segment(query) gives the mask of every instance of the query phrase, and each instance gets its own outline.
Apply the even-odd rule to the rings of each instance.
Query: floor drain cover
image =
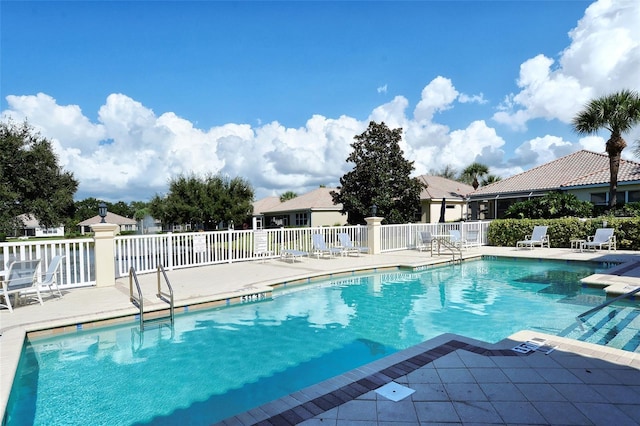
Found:
[[[415,392],[415,390],[405,386],[399,384],[394,382],[391,382],[375,390],[375,392],[384,397],[395,402],[399,401],[405,398]]]

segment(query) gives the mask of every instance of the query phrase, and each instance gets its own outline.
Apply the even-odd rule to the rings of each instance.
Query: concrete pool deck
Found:
[[[442,336],[316,386],[228,420],[225,424],[294,424],[304,420],[309,424],[388,424],[407,425],[450,422],[461,424],[482,423],[553,423],[574,424],[605,424],[598,416],[608,412],[615,421],[606,424],[640,424],[640,354],[627,352],[536,333],[524,331],[497,345],[475,342],[460,336]],[[306,258],[294,263],[277,260],[246,262],[168,271],[168,276],[174,289],[177,311],[186,307],[219,305],[270,294],[272,286],[283,283],[306,282],[305,277],[349,274],[359,270],[377,270],[402,266],[413,268],[451,260],[450,255],[432,256],[427,252],[399,251],[385,254],[327,259]],[[68,289],[60,299],[45,295],[44,305],[32,304],[18,307],[14,312],[0,311],[0,393],[3,417],[26,333],[43,334],[72,330],[116,317],[131,320],[139,310],[129,302],[129,278],[122,278],[113,287]],[[485,255],[511,257],[530,257],[543,259],[621,262],[626,264],[592,278],[595,285],[640,286],[640,253],[628,251],[577,252],[566,249],[517,250],[513,248],[479,247],[463,251],[465,259]],[[537,353],[520,357],[492,355],[535,337],[551,341],[559,347],[549,355]],[[408,385],[417,391],[405,400],[393,403],[367,388],[386,380]],[[145,311],[163,310],[167,306],[156,298],[156,274],[139,275],[144,297]],[[490,389],[493,383],[501,393],[513,389],[518,398],[493,400]],[[423,394],[434,387],[440,390],[429,397]],[[482,375],[492,376],[484,382],[477,378]],[[425,363],[417,366],[416,353]],[[359,388],[360,381],[368,386]]]

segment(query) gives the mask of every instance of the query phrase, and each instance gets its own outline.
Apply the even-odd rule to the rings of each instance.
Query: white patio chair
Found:
[[[430,231],[420,231],[417,235],[417,239],[416,248],[420,251],[426,250],[431,248],[431,244],[433,240],[433,237]]]
[[[345,253],[342,248],[334,247],[328,247],[325,242],[323,234],[313,234],[312,239],[313,253],[319,258],[324,255],[335,256],[339,254],[343,254]]]
[[[54,295],[52,286],[53,288],[54,286],[59,296],[63,296],[59,288],[58,283],[57,274],[58,276],[58,270],[62,261],[66,257],[61,255],[57,255],[52,258],[49,264],[46,272],[43,279],[39,284],[41,286],[47,286],[51,294]]]
[[[616,240],[613,228],[598,228],[594,236],[589,236],[586,242],[582,243],[582,248],[587,250],[592,249],[602,249],[606,246],[610,252],[613,247],[613,250],[616,250]]]
[[[532,234],[525,237],[525,240],[519,241],[517,242],[516,247],[527,247],[531,249],[536,246],[544,247],[545,245],[550,249],[550,244],[549,239],[547,235],[548,226],[538,226],[540,225],[534,227]]]
[[[353,253],[357,256],[361,253],[367,253],[370,248],[363,246],[354,246],[350,236],[348,233],[338,233],[338,238],[343,250],[346,251],[346,254]]]
[[[33,289],[36,293],[38,301],[42,306],[43,302],[40,293],[40,288],[37,282],[37,274],[39,270],[41,259],[35,259],[33,260],[19,260],[11,263],[2,283],[2,295],[6,304],[0,304],[0,306],[7,307],[10,312],[13,312],[10,297],[13,293],[16,297],[16,302],[23,292]]]

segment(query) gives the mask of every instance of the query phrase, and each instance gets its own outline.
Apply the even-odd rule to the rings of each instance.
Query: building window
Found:
[[[308,213],[304,212],[306,213],[296,213],[295,218],[296,226],[307,226],[308,224]]]
[[[640,202],[640,190],[638,191],[628,191],[628,202]]]
[[[606,191],[601,193],[591,193],[590,196],[590,201],[595,205],[606,205],[607,203],[607,195]]]

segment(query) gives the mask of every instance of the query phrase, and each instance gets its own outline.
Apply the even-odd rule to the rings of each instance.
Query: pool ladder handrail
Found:
[[[581,330],[584,331],[583,325],[585,321],[582,319],[586,316],[590,314],[600,310],[609,305],[617,301],[628,297],[640,292],[640,286],[626,293],[620,295],[612,299],[607,300],[599,305],[586,311],[579,315],[575,319],[579,325]]]
[[[144,328],[144,313],[142,292],[140,286],[134,267],[130,267],[129,274],[130,301],[139,308],[139,313],[140,329],[143,330]],[[136,286],[137,292],[137,297],[133,292],[133,285],[134,281]]]
[[[171,285],[163,265],[159,264],[157,268],[157,297],[162,300],[169,304],[171,325],[174,323],[174,293]],[[162,291],[161,286],[161,273],[164,278],[164,282],[166,283],[168,289],[168,293]]]
[[[442,238],[436,237],[431,240],[431,255],[433,255],[433,247],[436,243],[438,247],[437,249],[437,253],[440,254],[440,247],[443,246],[451,251],[453,258],[453,262],[456,263],[456,251],[459,256],[458,261],[462,263],[462,252],[460,248],[454,244],[450,242],[447,238]]]
[[[169,304],[169,316],[172,326],[174,323],[174,316],[175,312],[174,307],[174,295],[172,287],[163,266],[159,265],[157,269],[157,297]],[[144,331],[144,303],[141,288],[134,268],[130,267],[129,275],[130,301],[139,308],[140,330]],[[164,275],[164,280],[167,284],[168,292],[162,291],[160,274]],[[136,285],[137,295],[133,293],[133,282]],[[155,318],[149,321],[161,319],[159,318]]]

